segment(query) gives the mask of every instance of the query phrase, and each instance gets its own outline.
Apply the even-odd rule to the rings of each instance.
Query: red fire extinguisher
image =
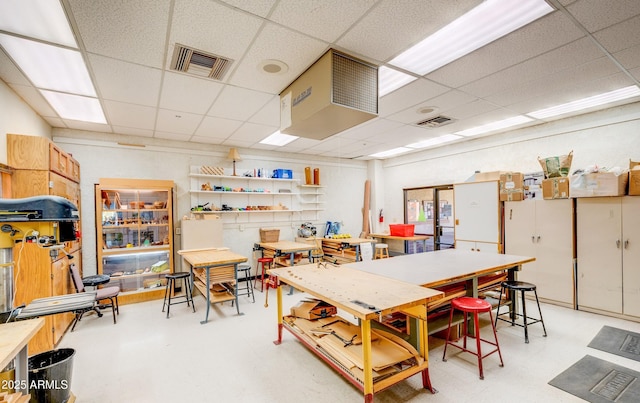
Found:
[[[380,209],[379,212],[379,223],[383,223],[384,222],[383,209]]]

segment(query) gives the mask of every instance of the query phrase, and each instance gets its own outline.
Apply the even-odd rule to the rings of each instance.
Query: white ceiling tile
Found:
[[[405,123],[414,123],[428,118],[437,116],[445,111],[460,105],[468,104],[477,99],[476,97],[457,90],[452,90],[432,98],[427,101],[417,104],[397,113],[387,117],[388,119]],[[425,114],[420,112],[420,111],[426,108],[433,108],[434,112]]]
[[[379,99],[379,116],[385,117],[414,105],[418,104],[426,99],[430,99],[438,96],[450,90],[450,88],[425,79],[419,79]]]
[[[254,42],[248,50],[247,54],[229,79],[229,83],[242,87],[251,88],[276,95],[285,88],[327,50],[328,44],[319,40],[313,39],[281,26],[271,23],[267,23]],[[261,69],[261,64],[266,60],[278,60],[285,63],[288,67],[288,71],[275,74],[268,74]]]
[[[640,81],[640,68],[636,68],[631,70],[630,71],[630,72],[634,78],[638,81]]]
[[[85,49],[89,52],[158,68],[162,68],[162,64],[165,52],[165,40],[167,33],[170,4],[170,0],[102,1],[68,0]]]
[[[281,148],[288,152],[299,152],[314,146],[318,144],[319,140],[310,139],[304,138],[299,138]]]
[[[280,97],[276,95],[265,105],[257,112],[248,119],[249,122],[280,127]]]
[[[640,2],[636,0],[619,0],[613,1],[591,0],[579,0],[567,7],[567,11],[571,13],[588,31],[593,33],[602,29],[621,22],[640,14]]]
[[[59,118],[55,117],[43,117],[44,120],[52,127],[66,127],[63,120]]]
[[[266,17],[270,13],[271,9],[277,0],[220,0],[238,9],[243,10],[261,17]]]
[[[160,131],[170,133],[172,132],[184,135],[192,135],[204,117],[205,116],[164,109],[159,109],[156,124],[156,132]]]
[[[337,135],[340,137],[353,140],[361,140],[366,139],[374,135],[394,129],[402,125],[402,124],[391,120],[380,118],[376,118],[367,122],[342,132]]]
[[[242,121],[206,116],[196,131],[195,136],[206,138],[226,139],[228,137],[242,125]]]
[[[111,126],[109,125],[78,121],[66,119],[63,120],[67,128],[86,131],[103,132],[112,132]]]
[[[309,149],[317,152],[334,151],[339,151],[341,147],[345,146],[359,142],[358,140],[348,139],[336,136],[333,136],[309,148]]]
[[[0,46],[0,76],[7,84],[26,85],[31,85],[27,79],[11,60]]]
[[[338,45],[379,61],[387,61],[416,43],[420,41],[479,4],[482,0],[462,0],[453,2],[445,0],[411,1],[383,0],[341,38],[337,41]]]
[[[375,4],[376,0],[363,0],[346,2],[342,0],[325,0],[320,2],[316,0],[280,0],[270,17],[272,20],[290,28],[327,42],[333,42]],[[340,13],[335,13],[336,9],[340,9]]]
[[[262,140],[273,133],[279,129],[276,127],[268,126],[251,123],[244,123],[241,127],[236,130],[228,140],[238,141],[241,139],[249,141],[252,144],[258,142]]]
[[[156,109],[153,107],[137,105],[113,101],[104,101],[105,114],[108,120],[115,126],[119,126],[137,129],[142,129],[153,130],[155,125],[156,117]]]
[[[228,85],[222,91],[220,96],[206,115],[238,120],[246,120],[252,116],[265,105],[274,95]]]
[[[38,90],[31,86],[28,86],[11,84],[10,87],[34,110],[41,116],[46,117],[58,117],[58,115],[55,111],[44,98]]]
[[[593,35],[610,53],[615,53],[635,46],[640,44],[640,15],[598,32]]]
[[[617,61],[621,63],[626,69],[632,69],[640,66],[640,45],[635,46],[616,53],[613,55]]]
[[[173,51],[173,46],[177,43],[235,60],[234,65],[241,58],[263,23],[262,19],[245,12],[208,0],[176,0],[171,30],[169,62]]]
[[[95,83],[98,92],[103,98],[116,101],[125,102],[157,107],[160,90],[162,72],[160,69],[139,65],[97,55],[89,54],[89,61],[90,65],[95,77]]]
[[[201,114],[205,114],[211,106],[216,98],[223,88],[223,84],[212,80],[178,73],[166,72],[163,79],[162,90],[160,101],[160,107],[166,109],[170,109],[178,111],[186,111]]]
[[[184,141],[189,141],[191,136],[189,135],[173,132],[155,131],[154,137],[156,138],[169,140]]]
[[[153,130],[134,128],[130,127],[118,126],[113,125],[113,129],[114,133],[142,137],[153,137],[154,133]]]
[[[458,87],[487,76],[576,40],[585,34],[577,27],[563,14],[558,12],[554,12],[542,18],[459,59],[427,75],[427,77],[437,82],[453,87]]]
[[[499,107],[495,104],[481,99],[477,99],[470,102],[461,105],[448,108],[442,110],[442,114],[457,120],[463,120],[477,115],[486,113],[494,110]]]

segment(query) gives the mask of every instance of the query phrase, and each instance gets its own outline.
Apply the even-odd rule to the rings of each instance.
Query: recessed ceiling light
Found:
[[[424,148],[438,145],[453,141],[462,138],[461,136],[451,134],[448,134],[425,140],[407,145],[406,147],[418,149],[419,148]]]
[[[259,142],[261,144],[273,145],[278,146],[283,146],[299,138],[299,137],[281,133],[280,131],[276,131],[269,136]]]
[[[400,154],[407,152],[412,151],[412,149],[405,147],[399,147],[397,148],[396,148],[384,151],[369,155],[370,157],[379,158],[383,158],[392,156]]]
[[[258,68],[263,72],[270,74],[285,74],[288,70],[288,65],[282,61],[273,59],[269,59],[261,62]]]
[[[454,133],[457,135],[468,137],[486,133],[514,126],[532,121],[533,119],[527,116],[520,115],[514,117],[494,122],[461,131]]]
[[[410,75],[391,68],[385,66],[381,66],[378,70],[379,80],[379,98],[417,79],[416,77]]]
[[[435,111],[438,108],[432,107],[422,107],[417,110],[417,113],[422,114],[429,114]]]

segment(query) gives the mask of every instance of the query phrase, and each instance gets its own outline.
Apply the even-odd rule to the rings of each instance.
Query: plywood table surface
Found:
[[[0,324],[0,368],[5,368],[10,361],[16,358],[15,377],[18,385],[21,385],[23,380],[25,385],[28,383],[28,355],[27,346],[30,339],[44,326],[45,318],[37,318],[28,320],[13,322],[12,323]],[[24,389],[18,388],[17,392],[28,392],[28,388]]]
[[[280,241],[276,242],[264,242],[258,243],[259,247],[265,249],[276,251],[278,251],[281,253],[290,253],[295,252],[306,251],[311,249],[315,246],[307,243],[296,242],[292,241]]]

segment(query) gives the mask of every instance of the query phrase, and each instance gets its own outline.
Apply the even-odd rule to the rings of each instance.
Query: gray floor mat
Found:
[[[600,350],[627,358],[637,361],[640,361],[640,334],[608,326],[604,326],[589,344],[588,347]]]

